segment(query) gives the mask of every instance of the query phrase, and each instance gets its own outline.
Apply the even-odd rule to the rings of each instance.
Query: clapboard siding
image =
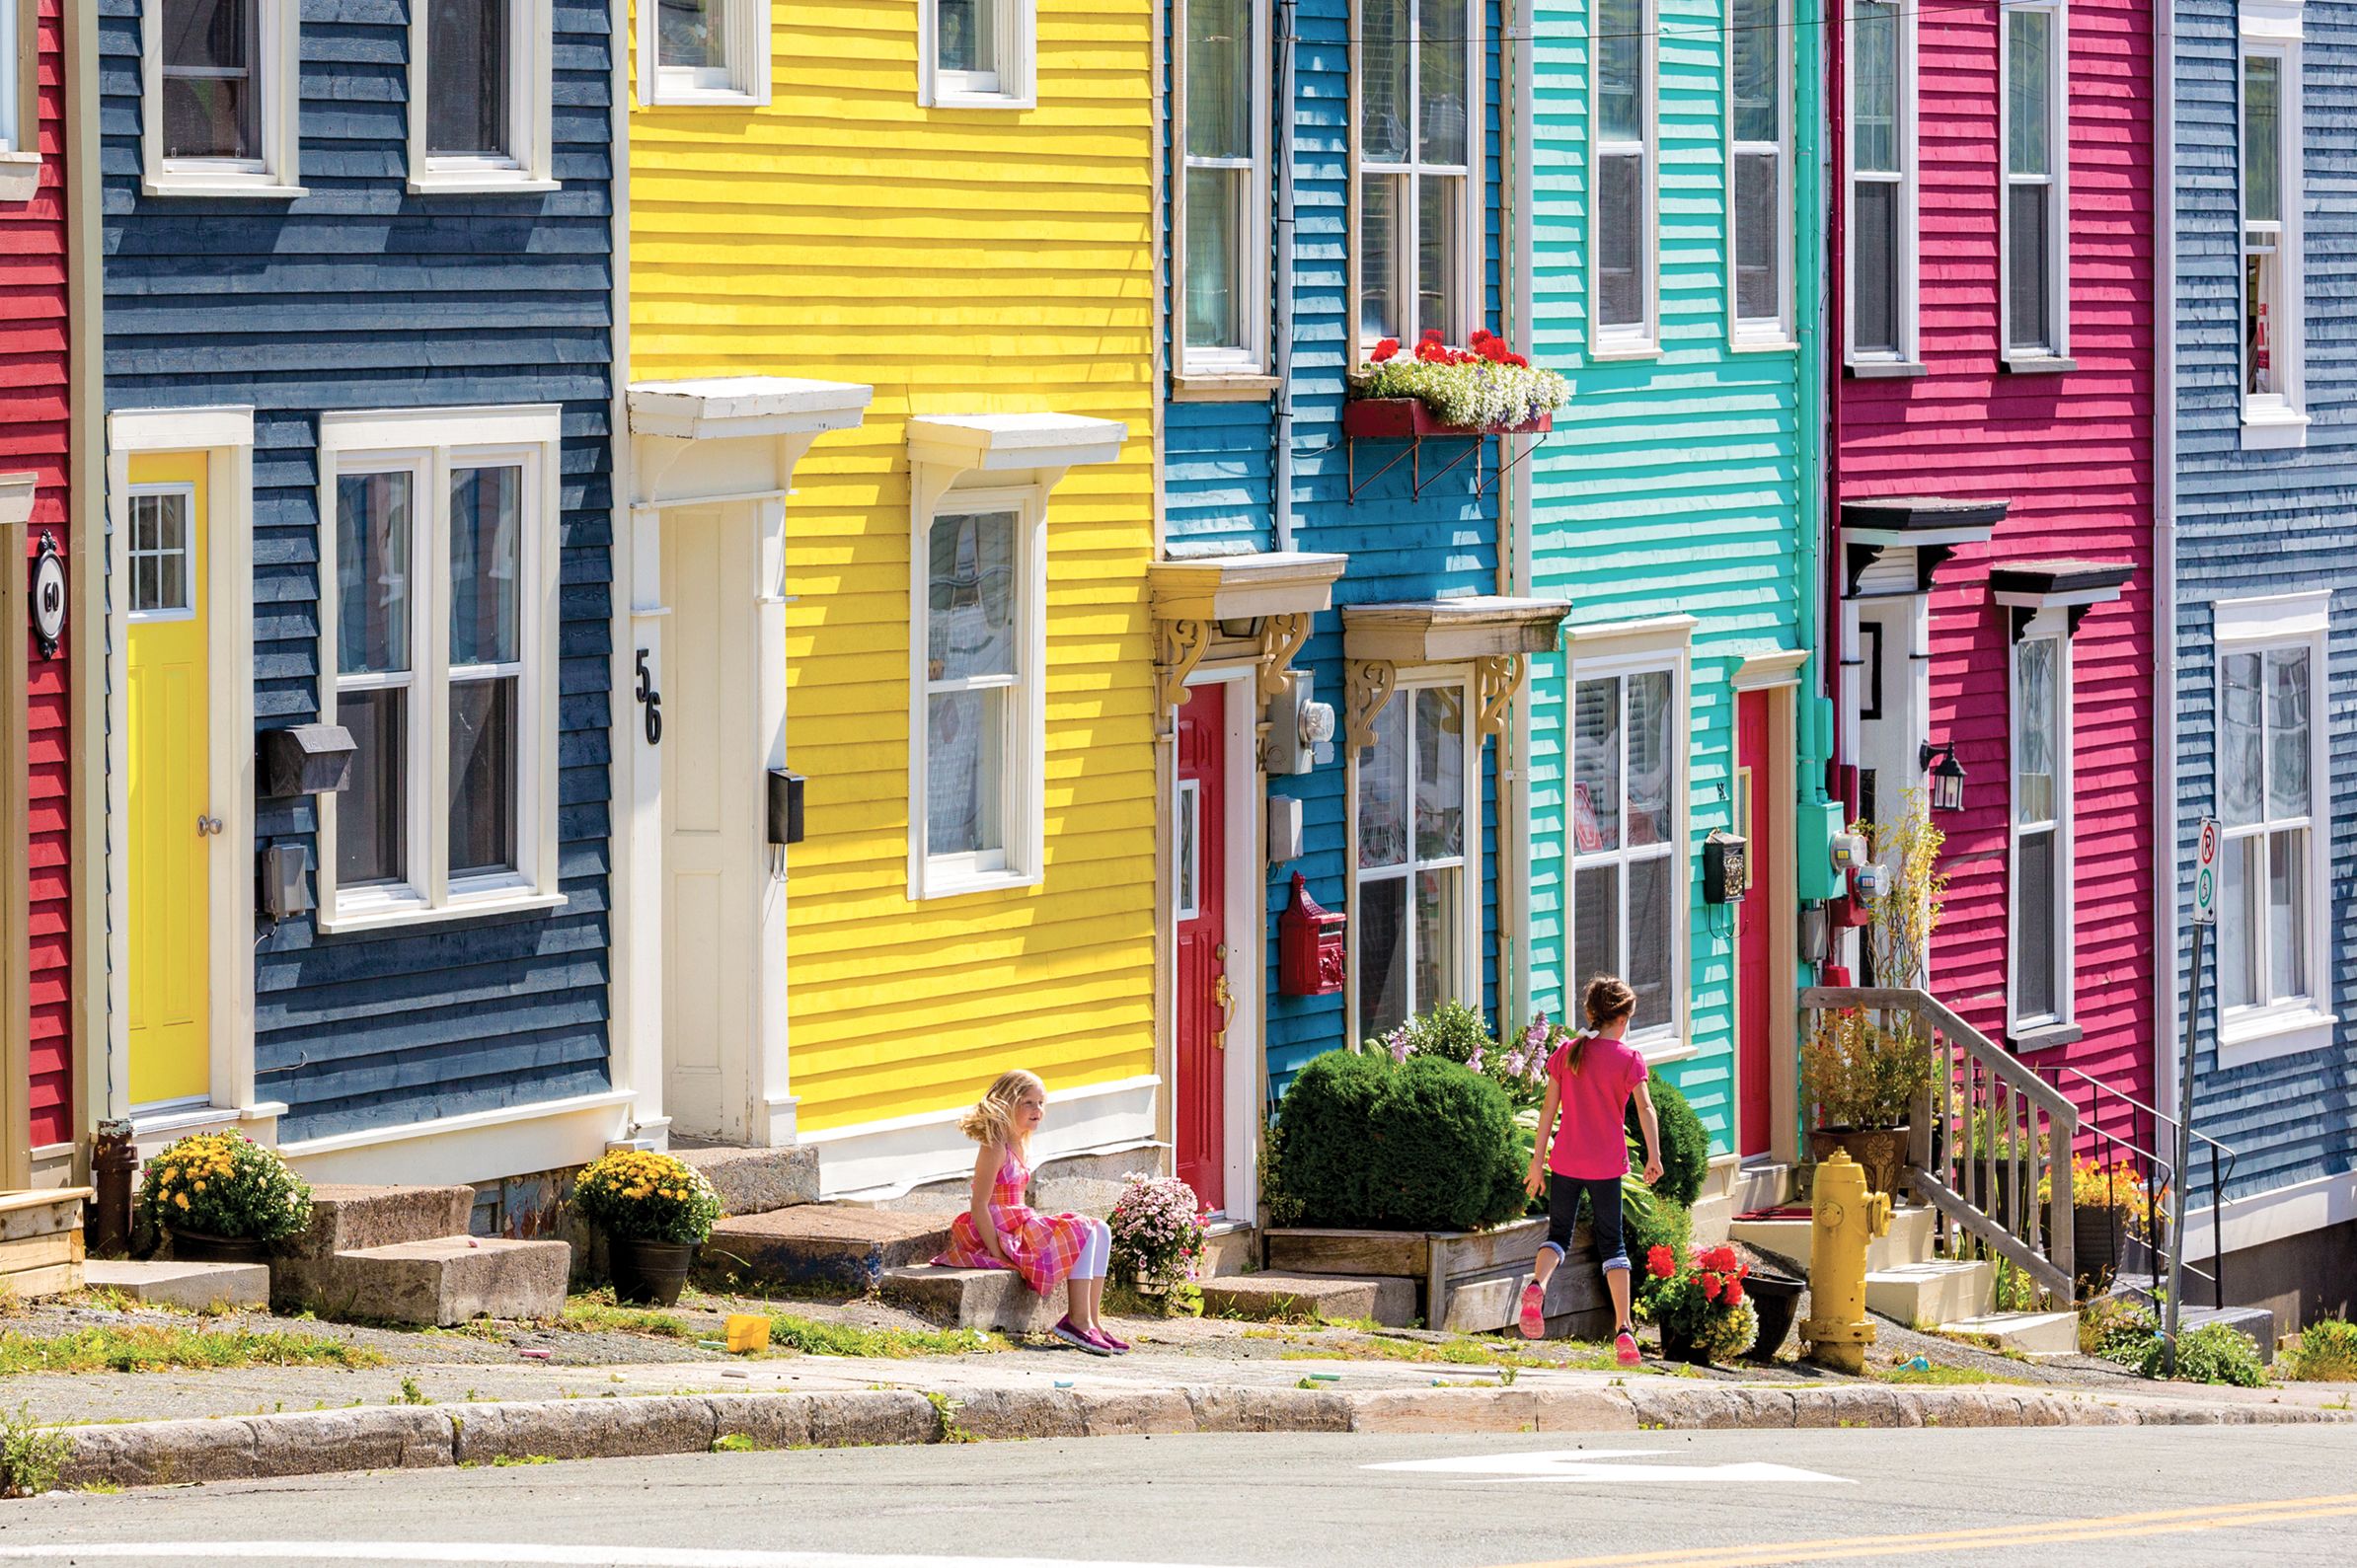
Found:
[[[2357,565],[2351,564],[2349,517],[2357,499],[2357,303],[2347,283],[2357,265],[2357,186],[2348,149],[2357,143],[2357,28],[2345,7],[2311,7],[2304,19],[2304,259],[2309,277],[2304,344],[2310,427],[2304,450],[2244,452],[2241,448],[2239,380],[2241,347],[2236,9],[2228,0],[2177,0],[2175,62],[2176,385],[2176,693],[2178,991],[2189,962],[2188,877],[2199,818],[2216,811],[2216,602],[2321,588],[2332,592],[2325,677],[2317,694],[2315,734],[2327,746],[2330,812],[2326,1008],[2341,1016],[2330,1047],[2229,1069],[2217,1065],[2214,1003],[2202,1012],[2194,1123],[2240,1153],[2229,1199],[2357,1168],[2357,1022],[2348,1015],[2357,978]],[[2209,1201],[2206,1171],[2196,1162],[2195,1202]],[[2215,957],[2206,965],[2205,989],[2216,998]]]
[[[147,197],[140,194],[139,0],[103,0],[101,21],[107,403],[111,409],[245,403],[255,407],[254,554],[256,720],[264,728],[314,718],[321,695],[318,415],[328,411],[555,403],[562,406],[558,755],[561,910],[552,916],[463,920],[374,933],[325,935],[306,918],[266,931],[256,947],[256,1071],[260,1095],[288,1104],[279,1137],[297,1141],[564,1097],[607,1088],[611,396],[610,37],[606,8],[583,0],[556,0],[553,168],[565,188],[542,195],[418,197],[405,191],[407,15],[401,0],[312,0],[302,8],[302,200],[274,203]],[[261,801],[261,842],[311,841],[317,827],[309,802]]]
[[[1816,527],[1814,375],[1802,349],[1734,352],[1729,345],[1726,57],[1719,0],[1663,0],[1658,15],[1660,357],[1637,361],[1597,360],[1588,352],[1590,6],[1574,0],[1537,8],[1534,239],[1535,357],[1570,378],[1574,395],[1532,462],[1534,588],[1542,596],[1570,600],[1569,629],[1680,614],[1697,617],[1687,691],[1690,872],[1684,928],[1688,984],[1680,1006],[1684,1039],[1697,1054],[1666,1069],[1710,1127],[1717,1153],[1733,1151],[1733,932],[1724,910],[1702,902],[1700,842],[1713,829],[1730,828],[1736,716],[1730,678],[1745,656],[1800,646],[1796,544],[1801,526]],[[1569,654],[1535,659],[1530,686],[1531,831],[1529,874],[1533,1002],[1556,1017],[1574,1016],[1583,974],[1570,973],[1566,821]],[[1795,180],[1791,226],[1798,319],[1810,319],[1824,241],[1813,218],[1822,70],[1816,5],[1801,0],[1791,29]],[[1762,797],[1760,808],[1789,812],[1792,802]]]
[[[39,491],[23,543],[30,557],[45,533],[62,553],[69,551],[68,478],[67,171],[64,143],[62,0],[24,0],[35,16],[38,148],[43,159],[32,201],[0,205],[0,473],[34,473]],[[31,1142],[35,1149],[73,1138],[68,729],[70,678],[66,648],[44,661],[23,627],[8,634],[27,637],[27,792],[30,831],[25,859],[8,874],[29,878],[29,1038]],[[68,557],[69,576],[82,564]]]
[[[1951,884],[1933,962],[1933,989],[1993,1039],[2004,1035],[2008,923],[2010,633],[1985,583],[1991,564],[2066,556],[2132,562],[2136,574],[2117,603],[2095,607],[2073,639],[2076,1012],[2084,1040],[2041,1054],[2040,1065],[2071,1065],[2149,1101],[2154,1062],[2152,688],[2153,280],[2157,221],[2152,179],[2152,12],[2146,0],[2081,0],[2070,7],[2070,352],[2079,368],[2064,376],[2003,374],[1998,367],[1999,35],[1996,10],[1919,13],[1923,378],[1837,383],[1839,494],[2006,497],[2012,509],[1987,546],[1963,548],[1939,573],[1932,601],[1931,736],[1953,741],[1970,780],[1965,812],[1940,818]]]

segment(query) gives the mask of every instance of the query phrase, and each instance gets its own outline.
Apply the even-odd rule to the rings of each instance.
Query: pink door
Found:
[[[1770,884],[1773,868],[1779,864],[1785,820],[1771,788],[1769,696],[1764,690],[1738,693],[1735,832],[1746,839],[1749,882],[1744,899],[1736,905],[1738,1129],[1739,1152],[1746,1157],[1771,1151],[1772,1116],[1773,1008],[1770,933],[1772,909],[1781,893]]]
[[[1178,1174],[1191,1185],[1206,1212],[1224,1209],[1224,1062],[1230,1000],[1225,904],[1226,684],[1194,687],[1178,714],[1173,846],[1177,1007],[1176,1162]]]

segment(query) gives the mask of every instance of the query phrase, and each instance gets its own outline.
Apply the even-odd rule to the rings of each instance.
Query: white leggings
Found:
[[[1104,1220],[1087,1219],[1088,1230],[1081,1252],[1072,1272],[1072,1278],[1083,1280],[1101,1279],[1105,1275],[1109,1258],[1110,1231]]]

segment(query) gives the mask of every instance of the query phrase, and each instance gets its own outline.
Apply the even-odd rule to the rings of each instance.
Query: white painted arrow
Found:
[[[1790,1484],[1857,1484],[1849,1478],[1763,1461],[1719,1463],[1643,1463],[1604,1462],[1650,1457],[1665,1451],[1649,1450],[1620,1451],[1586,1450],[1498,1455],[1473,1455],[1368,1464],[1365,1469],[1454,1475],[1490,1484],[1535,1481],[1573,1482],[1692,1482]]]

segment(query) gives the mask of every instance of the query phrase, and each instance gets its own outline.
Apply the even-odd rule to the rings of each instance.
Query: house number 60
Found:
[[[662,731],[661,700],[653,685],[648,663],[650,650],[642,648],[637,651],[636,665],[637,677],[636,699],[644,708],[644,731],[647,745],[659,745]]]

